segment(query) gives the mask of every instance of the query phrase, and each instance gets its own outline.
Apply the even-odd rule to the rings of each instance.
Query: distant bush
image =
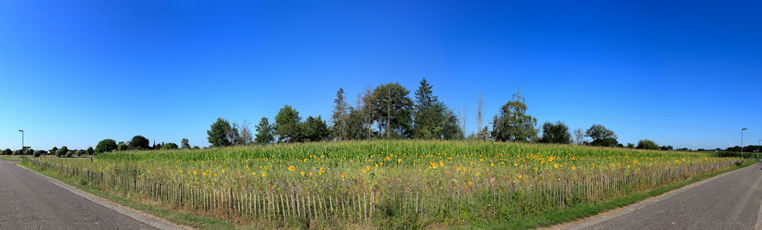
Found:
[[[86,151],[87,156],[88,155],[92,155],[94,152],[94,150],[91,145]]]
[[[48,153],[48,155],[55,155],[58,149],[58,148],[54,146]]]
[[[71,150],[73,151],[68,151],[65,156],[68,158],[73,157],[71,156],[77,152],[79,151],[77,150]]]
[[[45,151],[41,150],[38,150],[34,151],[34,157],[40,157],[40,155],[44,154]]]
[[[61,157],[67,156],[66,155],[69,151],[67,147],[66,146],[62,146],[61,148],[56,151],[56,156]]]
[[[101,140],[97,145],[95,149],[95,153],[111,152],[111,151],[116,149],[118,147],[117,146],[116,142],[112,139],[103,139],[105,140]]]
[[[12,150],[11,150],[8,148],[7,148],[3,151],[3,155],[10,155],[12,154]]]
[[[21,155],[21,151],[23,150],[15,150],[13,153],[13,155]]]
[[[117,146],[117,151],[123,151],[127,149],[128,145],[127,145],[123,142],[119,142],[119,144]]]
[[[180,147],[176,144],[171,142],[169,143],[163,144],[161,148],[163,150],[179,149],[177,148]]]
[[[639,140],[639,141],[636,148],[639,149],[659,150],[661,149],[654,141],[646,139],[642,140]]]
[[[200,147],[198,146],[194,146],[193,149],[196,150],[200,149]]]

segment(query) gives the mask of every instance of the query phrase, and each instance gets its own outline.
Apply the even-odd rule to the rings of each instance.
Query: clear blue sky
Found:
[[[423,77],[433,85],[434,94],[455,110],[467,109],[467,132],[475,131],[476,103],[480,90],[484,96],[485,123],[521,88],[530,115],[537,117],[539,123],[562,120],[573,129],[599,123],[615,131],[621,144],[647,138],[660,144],[678,147],[715,148],[741,144],[741,128],[746,127],[744,144],[756,144],[762,137],[760,86],[762,82],[762,7],[761,1],[428,1],[129,1],[63,1],[5,0],[0,3],[0,148],[20,149],[22,128],[26,133],[26,144],[40,150],[67,145],[71,149],[84,149],[106,138],[125,141],[138,134],[159,142],[176,142],[188,137],[191,145],[208,146],[206,131],[218,117],[241,123],[246,118],[255,125],[262,116],[272,118],[285,104],[292,105],[303,116],[330,116],[336,91],[342,86],[353,101],[362,88],[397,81],[413,93]]]

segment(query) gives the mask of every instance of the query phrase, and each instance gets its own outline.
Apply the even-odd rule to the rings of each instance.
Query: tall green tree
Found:
[[[150,141],[146,138],[145,137],[140,135],[137,135],[133,137],[129,143],[129,146],[139,150],[142,150],[149,149]]]
[[[274,135],[274,125],[269,124],[268,118],[266,117],[262,117],[262,118],[258,125],[254,126],[257,133],[254,141],[255,141],[256,144],[265,145],[269,144],[275,140]]]
[[[592,139],[591,145],[596,146],[600,146],[613,147],[618,144],[618,138],[614,131],[610,130],[599,124],[593,124],[590,128],[586,130],[586,135]]]
[[[515,101],[510,101],[500,108],[499,113],[493,117],[493,129],[490,135],[497,141],[528,142],[532,141],[537,135],[537,131],[535,127],[537,122],[537,119],[526,114],[527,106],[523,103],[517,100]]]
[[[347,111],[349,106],[346,100],[346,96],[342,87],[337,92],[336,96],[334,108],[332,116],[333,122],[334,137],[339,141],[348,139],[348,135],[347,128],[348,130],[347,118],[348,116]]]
[[[232,128],[230,124],[226,119],[219,118],[211,125],[211,129],[207,131],[209,144],[210,142],[213,147],[220,147],[229,146],[232,144],[230,135],[232,131]]]
[[[377,87],[373,92],[376,114],[379,114],[376,121],[379,125],[379,129],[384,131],[387,138],[391,138],[393,134],[396,137],[412,137],[413,131],[411,128],[412,122],[413,103],[409,96],[409,91],[398,83],[393,83],[383,84]]]
[[[415,94],[416,101],[415,101],[413,117],[413,137],[427,139],[436,138],[441,128],[440,124],[442,119],[443,111],[437,104],[438,97],[433,95],[432,86],[428,84],[425,78],[420,82],[420,85],[416,91]]]
[[[97,145],[95,151],[97,153],[110,152],[118,147],[115,141],[116,140],[110,139],[103,139],[105,140],[101,140]]]
[[[285,105],[278,113],[275,118],[275,132],[278,137],[277,138],[278,142],[293,143],[302,141],[302,132],[300,129],[299,123],[301,122],[301,118],[298,112],[289,105]]]
[[[325,121],[322,120],[321,116],[316,117],[309,116],[306,121],[300,124],[303,135],[302,134],[303,141],[309,142],[312,141],[320,141],[327,140],[331,135],[331,131],[328,127]]]
[[[89,146],[86,151],[86,152],[88,155],[92,155],[94,152],[94,150],[92,146]]]
[[[189,144],[189,140],[187,138],[183,138],[181,141],[181,148],[184,149],[189,149],[192,147]]]
[[[360,140],[367,139],[369,136],[366,129],[363,120],[363,115],[362,111],[351,107],[350,106],[348,115],[346,120],[347,124],[347,139],[354,140]]]
[[[543,131],[542,136],[538,142],[545,143],[570,144],[572,143],[572,135],[567,125],[560,121],[558,121],[554,124],[546,120],[542,127]]]

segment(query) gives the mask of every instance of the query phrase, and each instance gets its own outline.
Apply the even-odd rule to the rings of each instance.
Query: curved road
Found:
[[[762,229],[760,222],[762,215],[762,162],[747,167],[715,177],[696,185],[679,190],[650,202],[632,207],[614,216],[595,219],[587,223],[574,226],[567,229],[716,229]]]
[[[16,166],[17,162],[0,160],[0,229],[98,229],[158,229],[144,223],[73,193],[48,181],[48,179],[26,169]]]

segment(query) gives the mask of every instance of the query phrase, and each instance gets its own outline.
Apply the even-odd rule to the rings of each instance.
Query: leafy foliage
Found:
[[[524,103],[517,101],[510,101],[500,108],[499,114],[494,116],[493,121],[493,129],[490,135],[497,141],[529,142],[537,137],[537,131],[535,128],[537,121],[537,119],[526,114],[527,107]]]
[[[94,152],[94,148],[93,150],[92,146],[91,146],[87,148],[86,153],[88,155],[92,155]]]
[[[221,147],[228,146],[232,144],[230,136],[229,136],[232,130],[230,123],[226,120],[222,118],[218,118],[211,126],[211,130],[207,130],[209,144],[210,142],[213,147]]]
[[[111,151],[116,149],[117,147],[115,140],[111,139],[103,139],[105,140],[101,140],[97,145],[95,151],[96,153],[111,152]]]
[[[62,146],[61,148],[56,151],[56,156],[61,157],[65,156],[69,151],[67,147],[66,146]]]
[[[55,155],[58,149],[58,148],[54,146],[48,153],[48,155]]]
[[[285,105],[278,113],[275,118],[275,134],[278,135],[277,140],[279,142],[292,143],[297,142],[301,142],[302,137],[301,136],[302,132],[301,132],[299,124],[301,121],[301,117],[299,116],[299,112],[294,109],[289,105]]]
[[[174,143],[170,142],[170,143],[163,144],[161,148],[161,150],[167,150],[178,149],[178,145]]]
[[[122,151],[127,150],[128,145],[123,142],[119,142],[117,146],[117,151]]]
[[[596,146],[601,146],[612,147],[618,144],[617,138],[618,138],[614,131],[610,130],[599,124],[593,124],[586,132],[586,136],[587,136],[593,139],[591,145]]]
[[[331,135],[331,131],[328,127],[325,121],[322,120],[321,116],[316,117],[309,116],[306,121],[300,124],[303,135],[301,135],[304,141],[320,141],[327,140]]]
[[[3,151],[3,155],[10,155],[12,154],[12,150],[8,148],[7,148]]]
[[[189,144],[189,140],[187,138],[183,138],[181,141],[181,148],[184,149],[189,149],[191,148]]]
[[[560,121],[558,122],[554,124],[550,122],[545,122],[543,125],[543,132],[542,136],[538,142],[545,143],[572,144],[572,136],[567,125]]]
[[[43,150],[37,150],[33,152],[34,156],[34,157],[38,157],[42,155],[44,152]]]
[[[129,143],[129,147],[132,147],[139,150],[144,150],[149,148],[150,142],[148,139],[143,136],[139,135],[137,135],[133,137]]]
[[[383,130],[388,139],[393,134],[397,137],[412,137],[413,131],[411,128],[412,123],[413,101],[408,97],[409,91],[398,83],[394,83],[382,84],[373,91],[374,103],[375,103],[373,107],[378,117],[376,117],[376,122],[378,122],[380,130]]]
[[[269,124],[268,118],[264,117],[263,116],[258,125],[255,126],[255,130],[257,133],[255,139],[255,143],[258,144],[262,145],[266,145],[274,141],[275,140],[274,135],[274,129],[275,131],[274,125]]]

